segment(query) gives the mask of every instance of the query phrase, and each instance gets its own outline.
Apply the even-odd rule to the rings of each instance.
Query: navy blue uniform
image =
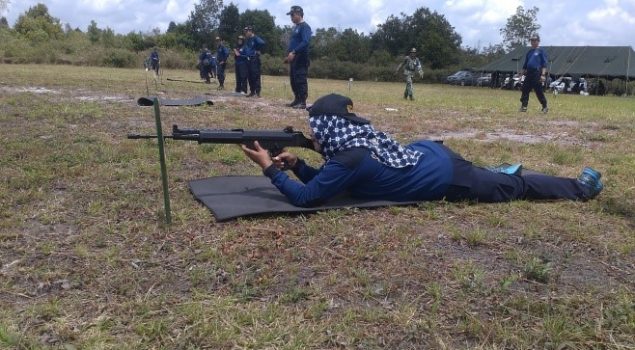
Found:
[[[236,83],[235,92],[240,93],[247,93],[247,86],[248,72],[247,63],[248,65],[247,57],[244,51],[244,45],[240,45],[240,46],[234,49],[235,65],[235,69]]]
[[[160,60],[159,55],[157,51],[153,51],[150,55],[150,62],[152,70],[158,75],[159,74]]]
[[[294,102],[298,102],[305,103],[308,96],[308,82],[307,78],[308,74],[308,69],[310,64],[309,55],[309,46],[312,33],[311,28],[306,22],[302,22],[295,25],[292,32],[288,47],[287,53],[293,52],[295,55],[293,61],[289,62],[290,66],[290,83],[294,96]]]
[[[266,42],[261,38],[255,35],[246,39],[244,46],[244,50],[247,57],[247,67],[250,96],[256,95],[260,96],[261,88],[261,68],[260,53]]]
[[[529,94],[533,89],[535,92],[537,97],[543,108],[547,108],[547,101],[545,97],[541,80],[542,69],[547,67],[548,58],[546,54],[542,48],[539,47],[534,49],[532,48],[527,52],[523,66],[523,68],[526,72],[522,88],[522,92],[520,100],[523,108],[528,106]]]
[[[445,146],[431,141],[418,141],[406,147],[424,153],[415,166],[400,168],[393,168],[378,162],[367,148],[354,148],[339,152],[318,170],[299,160],[292,172],[304,183],[299,183],[272,165],[264,171],[265,175],[271,178],[272,183],[284,194],[293,205],[307,207],[318,205],[340,193],[346,191],[353,197],[375,200],[412,201],[436,200],[444,198],[451,201],[456,201],[468,199],[483,202],[503,202],[518,199],[570,199],[574,200],[587,199],[588,194],[580,182],[575,179],[540,175],[528,175],[520,176],[497,173],[473,165]]]
[[[216,57],[217,61],[217,77],[219,84],[220,89],[224,88],[225,75],[226,63],[227,59],[229,56],[229,49],[222,44],[220,44],[217,49]]]

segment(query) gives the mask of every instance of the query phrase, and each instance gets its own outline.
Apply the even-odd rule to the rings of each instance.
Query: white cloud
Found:
[[[605,0],[603,7],[595,9],[587,14],[587,18],[591,21],[598,23],[617,23],[615,21],[622,21],[631,25],[635,24],[635,13],[629,11],[622,7],[622,5],[627,6],[635,6],[635,1]]]
[[[294,0],[223,0],[226,5],[233,1],[241,12],[250,9],[268,10],[279,26],[292,25],[286,14],[292,4],[304,7],[306,19],[313,29],[334,27],[340,30],[353,28],[366,34],[374,32],[377,25],[383,23],[391,14],[399,17],[401,13],[412,14],[417,8],[426,7],[444,16],[461,36],[465,46],[475,47],[500,43],[502,39],[499,32],[509,17],[514,14],[518,6],[539,8],[538,22],[542,27],[540,31],[544,45],[626,45],[635,46],[635,41],[631,33],[635,32],[635,0],[611,0],[595,1],[573,0],[492,0],[365,0],[315,0],[310,2]],[[95,20],[100,28],[110,27],[118,33],[127,33],[131,31],[147,31],[158,26],[164,32],[169,22],[183,23],[200,0],[12,0],[5,12],[10,24],[14,24],[18,16],[37,3],[45,3],[51,15],[72,26],[85,30],[91,20]]]

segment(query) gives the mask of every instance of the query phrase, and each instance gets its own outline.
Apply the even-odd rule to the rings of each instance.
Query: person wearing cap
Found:
[[[244,51],[244,35],[239,35],[235,46],[233,50],[235,65],[235,71],[236,83],[235,92],[241,94],[247,94],[247,56]]]
[[[217,69],[217,77],[219,85],[217,90],[223,90],[224,88],[225,75],[226,63],[227,59],[229,56],[229,49],[225,46],[224,42],[220,37],[216,37],[217,51],[216,49]]]
[[[254,150],[242,145],[243,153],[262,168],[264,175],[270,178],[273,185],[295,206],[310,207],[319,205],[344,191],[357,198],[372,200],[411,201],[439,200],[444,198],[449,201],[474,200],[485,202],[502,202],[520,199],[557,199],[588,200],[598,195],[603,187],[600,180],[601,174],[593,169],[586,167],[579,178],[565,178],[536,174],[523,175],[502,173],[475,166],[441,143],[430,141],[417,141],[404,147],[388,135],[375,129],[369,121],[352,113],[353,103],[350,98],[335,94],[320,97],[309,109],[309,124],[315,149],[322,154],[325,163],[318,169],[312,167],[292,153],[284,151],[272,159],[267,151],[254,141]],[[300,182],[289,177],[282,169],[291,169]]]
[[[247,73],[250,92],[246,97],[253,97],[255,96],[260,97],[261,89],[261,67],[260,54],[265,44],[265,41],[254,33],[254,29],[251,25],[244,28],[245,42],[243,46],[247,59]]]
[[[291,20],[294,24],[288,46],[287,55],[284,62],[289,64],[290,85],[294,94],[294,100],[286,106],[299,109],[306,109],[306,101],[308,97],[308,69],[310,64],[309,57],[309,46],[312,33],[311,28],[303,19],[303,9],[299,6],[292,6],[287,15],[291,16]]]
[[[406,78],[406,85],[404,93],[404,99],[410,98],[410,100],[414,100],[413,93],[413,77],[416,71],[422,79],[423,77],[423,69],[420,61],[417,57],[417,53],[416,48],[412,48],[407,56],[405,56],[404,61],[397,67],[396,72],[398,73],[403,66],[403,73]]]
[[[532,34],[530,38],[531,48],[526,54],[524,63],[522,69],[522,73],[525,77],[522,87],[520,112],[526,112],[528,104],[529,96],[531,90],[534,90],[538,99],[542,106],[542,110],[543,114],[548,112],[547,100],[543,91],[543,86],[546,80],[547,72],[547,64],[548,60],[547,55],[543,49],[539,47],[540,39],[539,34]]]

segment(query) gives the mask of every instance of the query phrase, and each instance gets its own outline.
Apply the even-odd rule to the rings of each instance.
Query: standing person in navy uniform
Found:
[[[547,64],[548,60],[545,51],[539,47],[540,39],[539,34],[532,34],[530,41],[532,48],[527,52],[522,72],[525,77],[522,88],[520,112],[526,112],[529,98],[529,93],[534,90],[538,99],[542,106],[542,113],[548,113],[547,100],[543,91],[543,85],[546,80],[547,68]]]
[[[234,57],[235,63],[235,69],[236,83],[235,92],[238,93],[247,94],[247,56],[244,51],[244,36],[239,34],[236,45],[233,50]]]
[[[309,58],[309,46],[312,33],[311,28],[303,19],[303,9],[299,6],[292,6],[290,10],[287,14],[291,16],[291,20],[295,25],[292,31],[285,60],[290,66],[289,72],[290,76],[290,83],[294,96],[294,100],[286,106],[299,109],[306,109],[306,102],[308,95],[308,85],[307,76],[310,63]]]
[[[248,26],[244,28],[245,42],[244,46],[247,57],[248,78],[250,93],[247,97],[253,97],[255,96],[260,97],[261,89],[261,68],[260,53],[265,44],[264,40],[255,34],[252,26]]]
[[[150,62],[151,68],[155,73],[157,77],[159,75],[160,63],[160,59],[157,47],[154,47],[150,55]]]
[[[224,88],[225,75],[226,63],[227,59],[229,56],[229,49],[225,46],[223,41],[220,37],[216,37],[217,49],[216,55],[217,63],[217,78],[219,83],[218,90],[223,90]]]

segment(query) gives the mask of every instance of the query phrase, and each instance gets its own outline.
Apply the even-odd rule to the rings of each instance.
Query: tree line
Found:
[[[110,27],[101,28],[94,19],[85,30],[61,24],[59,19],[51,15],[44,3],[35,5],[19,16],[14,26],[10,27],[5,17],[0,19],[0,41],[5,43],[0,49],[0,60],[9,63],[54,63],[122,67],[138,67],[151,48],[158,47],[162,54],[162,65],[166,68],[192,68],[196,63],[196,56],[202,47],[213,48],[215,36],[223,37],[232,47],[245,26],[252,25],[266,43],[263,54],[263,73],[268,74],[283,74],[286,70],[279,58],[284,56],[287,42],[292,29],[291,24],[279,27],[268,10],[246,10],[241,13],[235,4],[223,5],[223,0],[200,0],[183,23],[171,22],[163,34],[157,27],[149,32],[133,31],[127,34],[117,34]],[[523,31],[530,23],[537,30],[536,18],[537,8],[525,11],[521,6],[501,31],[505,42],[483,48],[461,47],[462,39],[444,15],[421,6],[411,14],[390,15],[373,33],[365,34],[353,29],[320,28],[316,23],[311,23],[314,33],[311,44],[312,73],[313,77],[376,80],[401,79],[393,73],[395,66],[411,48],[416,47],[426,70],[426,79],[437,80],[458,67],[475,67],[501,55],[507,50],[522,44]]]

